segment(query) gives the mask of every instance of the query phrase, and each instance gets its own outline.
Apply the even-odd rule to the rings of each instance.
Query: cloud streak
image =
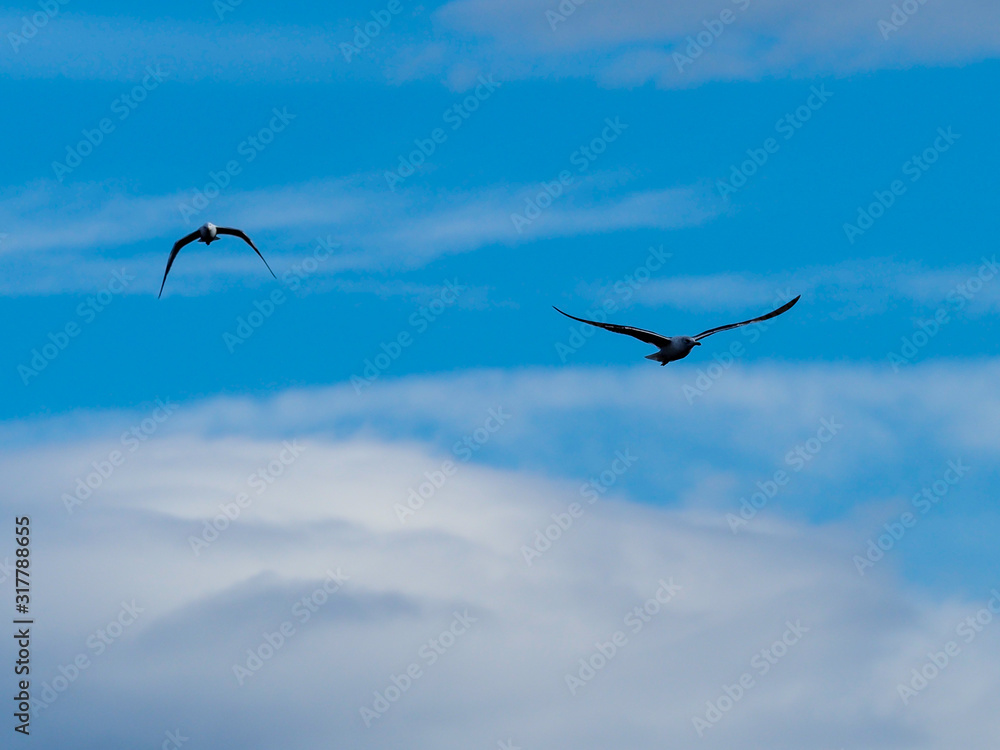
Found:
[[[1000,51],[997,7],[975,0],[948,4],[912,2],[918,10],[889,31],[879,22],[892,23],[893,5],[861,2],[801,4],[788,0],[734,0],[730,3],[690,0],[672,4],[669,9],[652,0],[642,0],[623,7],[587,2],[562,20],[552,16],[559,4],[541,0],[502,2],[495,0],[454,0],[437,11],[437,19],[450,29],[494,42],[483,53],[497,73],[512,78],[554,74],[594,77],[609,86],[636,86],[651,81],[664,88],[685,88],[712,80],[756,80],[766,77],[833,74],[916,65],[947,65],[993,57]]]
[[[191,229],[191,222],[214,221],[244,227],[280,261],[282,253],[293,257],[321,239],[341,244],[341,250],[323,265],[322,273],[418,268],[448,254],[468,252],[492,245],[517,245],[543,239],[644,228],[673,229],[701,224],[713,217],[720,207],[698,187],[627,191],[610,198],[597,196],[589,180],[546,212],[527,229],[519,233],[510,215],[521,208],[521,195],[533,189],[525,186],[496,187],[434,195],[415,189],[392,193],[372,187],[368,179],[318,181],[285,187],[225,192],[185,225],[179,206],[191,202],[191,193],[142,197],[108,192],[95,185],[63,190],[42,182],[25,191],[8,190],[0,199],[0,224],[10,233],[0,250],[0,263],[18,270],[18,283],[0,284],[0,292],[7,294],[44,294],[88,288],[123,263],[154,279],[173,241]],[[209,283],[187,284],[180,275],[174,285],[184,293],[206,293],[223,274],[239,273],[255,279],[258,270],[245,254],[198,254],[196,246],[185,264],[210,277]],[[128,291],[146,293],[150,285],[138,284]]]
[[[909,3],[916,12],[895,14],[893,3],[873,4],[862,0],[804,5],[790,0],[682,0],[665,9],[660,2],[641,0],[622,7],[596,2],[583,3],[568,16],[549,0],[454,0],[430,9],[431,24],[425,20],[424,5],[405,13],[348,63],[339,46],[353,40],[355,26],[370,18],[336,18],[323,25],[250,25],[233,16],[224,23],[206,23],[202,20],[153,20],[96,16],[64,10],[29,41],[2,45],[0,69],[10,77],[127,80],[141,78],[146,65],[166,65],[174,80],[341,82],[361,78],[392,83],[435,77],[455,90],[469,87],[479,72],[490,71],[508,80],[542,77],[588,77],[610,86],[636,86],[651,81],[665,88],[686,88],[710,81],[844,73],[921,65],[953,65],[995,57],[1000,49],[1000,10],[985,0]],[[22,14],[9,12],[0,17],[0,27],[17,36],[23,24]],[[679,63],[675,53],[688,57],[690,64]]]
[[[767,275],[728,273],[654,279],[640,286],[635,295],[637,302],[645,306],[704,311],[741,311],[771,304],[776,300],[802,294],[814,301],[829,303],[837,308],[829,314],[836,319],[881,315],[893,304],[906,300],[923,307],[937,307],[943,305],[978,316],[995,313],[1000,305],[1000,284],[996,283],[1000,267],[991,253],[972,263],[945,268],[928,268],[921,263],[902,263],[884,258],[875,258]],[[597,285],[591,289],[600,297],[601,287]]]

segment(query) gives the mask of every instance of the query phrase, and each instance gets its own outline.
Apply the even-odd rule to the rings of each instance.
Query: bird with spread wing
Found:
[[[564,312],[558,308],[554,308],[557,312],[571,319],[616,333],[627,335],[658,347],[658,351],[645,357],[651,360],[660,362],[661,366],[684,358],[697,346],[701,346],[701,340],[713,334],[772,319],[788,311],[799,301],[801,294],[779,308],[759,317],[753,319],[709,329],[695,336],[680,336],[666,337],[654,332],[629,326],[598,322],[577,317]]]
[[[209,222],[207,222],[197,230],[177,241],[174,245],[168,259],[159,295],[161,297],[167,276],[180,250],[185,246],[196,241],[202,242],[208,245],[219,239],[219,235],[231,235],[241,239],[251,246],[265,264],[272,276],[276,277],[259,250],[248,236],[241,230],[236,228],[218,227]]]

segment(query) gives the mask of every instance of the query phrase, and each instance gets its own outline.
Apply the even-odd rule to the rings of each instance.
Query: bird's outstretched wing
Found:
[[[749,320],[710,329],[701,333],[693,338],[697,341],[716,333],[763,321],[773,318],[786,312],[797,303],[801,296],[801,294],[781,307],[765,315]]]
[[[578,321],[610,331],[615,333],[624,334],[661,348],[669,344],[671,339],[647,330],[632,327],[593,321],[580,318],[567,314],[558,308],[554,307],[556,311],[565,316]]]
[[[169,256],[159,294],[157,298],[161,298],[165,282],[174,261],[181,248],[199,238],[201,230],[197,230],[179,240],[175,243]]]
[[[241,229],[222,227],[216,227],[217,234],[221,234],[235,236],[242,239],[252,247],[265,264],[272,276],[276,278],[274,273],[269,266],[258,249],[247,235]]]

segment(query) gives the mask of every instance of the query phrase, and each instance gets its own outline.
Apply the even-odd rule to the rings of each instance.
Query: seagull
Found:
[[[800,295],[774,311],[753,319],[710,329],[693,337],[685,336],[666,337],[647,330],[626,326],[598,322],[575,317],[555,307],[556,311],[569,318],[616,333],[624,334],[658,347],[660,350],[644,358],[660,362],[662,367],[668,363],[685,358],[695,346],[701,346],[700,340],[716,333],[733,329],[773,318],[786,312],[796,304],[802,295]]]
[[[219,239],[219,235],[231,235],[241,238],[252,247],[265,264],[272,276],[276,277],[259,250],[245,233],[241,229],[222,227],[218,227],[209,222],[207,222],[197,230],[177,241],[172,248],[166,267],[158,298],[161,297],[167,276],[178,253],[186,245],[197,240],[208,245]]]

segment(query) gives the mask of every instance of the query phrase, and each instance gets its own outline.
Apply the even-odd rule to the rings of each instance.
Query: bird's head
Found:
[[[684,336],[686,337],[680,337],[683,345],[690,349],[695,346],[699,346],[702,344],[691,337]]]

